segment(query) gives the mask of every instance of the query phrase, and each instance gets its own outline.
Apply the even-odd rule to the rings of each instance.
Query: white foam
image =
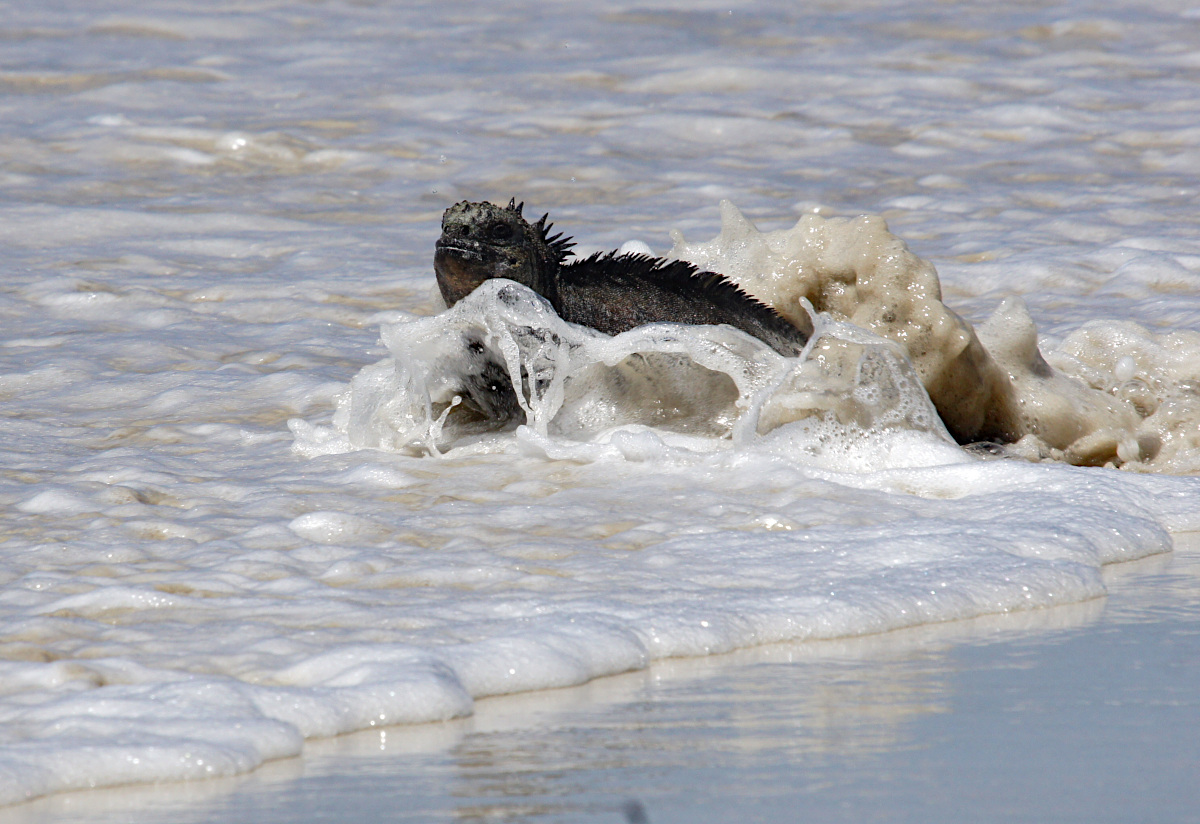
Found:
[[[603,2],[461,15],[452,4],[317,4],[298,15],[263,6],[221,11],[165,0],[152,13],[120,1],[94,21],[49,4],[26,4],[4,45],[14,71],[0,73],[4,165],[0,500],[0,802],[84,787],[234,774],[301,751],[306,737],[469,714],[480,696],[575,683],[670,655],[701,655],[773,640],[862,634],[988,613],[1019,612],[1102,596],[1101,565],[1169,550],[1169,530],[1197,529],[1195,373],[1200,245],[1193,238],[1194,92],[1178,79],[1198,51],[1191,29],[1133,3],[1112,12],[1120,31],[1053,8],[1024,7],[1019,28],[1000,4],[920,11],[911,27],[851,3],[835,15],[799,4],[762,4],[751,18],[708,3],[657,2],[637,14]],[[711,238],[721,197],[780,228],[761,232],[727,205],[723,240],[679,246],[765,294],[809,275],[820,334],[804,358],[787,361],[736,332],[659,327],[608,340],[555,322],[527,295],[491,296],[439,317],[430,263],[440,212],[457,199],[516,197],[591,248],[647,253],[672,225]],[[1084,398],[1136,416],[1131,438],[1105,435],[1068,455],[1074,442],[1127,424],[1083,427],[1070,443],[1026,440],[1011,450],[1046,462],[976,459],[949,442],[912,376],[928,384],[949,342],[1017,296],[997,318],[999,345],[1026,374],[1037,355]],[[493,432],[450,402],[461,387],[464,333],[480,335],[506,371],[532,370],[545,381],[522,391],[527,424]],[[879,335],[911,321],[907,355],[842,323]],[[883,323],[884,305],[905,288],[902,317]],[[1083,456],[1142,472],[1064,465]],[[794,288],[780,309],[808,314]],[[912,337],[938,341],[922,359]]]

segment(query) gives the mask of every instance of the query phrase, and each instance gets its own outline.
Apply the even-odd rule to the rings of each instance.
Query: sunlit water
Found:
[[[157,3],[154,11],[114,2],[0,10],[3,286],[0,616],[0,801],[108,784],[239,774],[302,750],[306,738],[469,715],[480,697],[582,683],[675,656],[703,656],[767,643],[855,636],[1057,606],[1104,596],[1103,565],[1171,552],[1172,532],[1200,528],[1194,423],[1200,252],[1195,236],[1197,18],[1184,6],[951,7],[929,13],[841,4],[726,9],[722,6],[513,4],[496,7]],[[738,425],[774,369],[741,375],[727,426],[582,415],[454,441],[432,431],[439,412],[424,396],[443,348],[412,350],[413,328],[453,354],[455,324],[487,322],[487,305],[433,319],[432,249],[442,209],[461,198],[502,200],[515,195],[577,237],[582,253],[638,240],[667,253],[673,228],[695,243],[717,235],[723,197],[766,231],[788,228],[802,215],[882,214],[915,254],[937,265],[946,304],[978,326],[1009,296],[1023,297],[1051,364],[1112,394],[1136,378],[1155,390],[1173,463],[1159,468],[1126,444],[1121,469],[971,458],[931,427],[881,426],[868,432]]]

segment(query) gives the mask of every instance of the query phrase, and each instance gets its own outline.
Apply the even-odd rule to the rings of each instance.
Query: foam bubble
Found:
[[[944,305],[935,268],[915,255],[876,218],[831,219],[806,214],[790,229],[761,233],[731,203],[722,202],[722,232],[708,243],[688,243],[677,232],[671,255],[722,272],[793,320],[806,304],[901,344],[948,429],[959,441],[994,440],[1017,445],[1008,454],[1086,465],[1112,465],[1180,472],[1192,471],[1193,430],[1200,429],[1189,386],[1199,385],[1191,336],[1182,332],[1163,344],[1147,331],[1126,322],[1120,335],[1110,332],[1103,357],[1097,350],[1074,359],[1075,369],[1057,368],[1082,341],[1074,337],[1063,354],[1047,360],[1039,349],[1037,330],[1021,298],[1007,298],[978,330]],[[1098,371],[1094,363],[1102,358],[1108,364]]]
[[[1132,412],[1132,423],[1115,432],[1125,467],[1133,470],[1193,474],[1200,470],[1200,334],[1191,331],[1153,332],[1131,322],[1096,320],[1083,325],[1046,354],[1048,359],[1057,369]]]
[[[28,499],[17,504],[17,509],[24,512],[38,514],[77,514],[96,510],[95,504],[65,489],[46,489]]]
[[[306,539],[325,544],[352,544],[377,540],[386,534],[387,528],[370,520],[342,513],[332,512],[311,512],[293,519],[288,525],[289,529]]]
[[[461,445],[488,427],[523,424],[544,438],[598,443],[634,461],[659,456],[665,442],[637,426],[699,438],[700,442],[673,440],[674,448],[703,451],[746,444],[777,429],[805,422],[807,447],[794,446],[796,456],[863,454],[855,444],[893,430],[919,434],[930,443],[953,443],[902,348],[857,327],[825,317],[817,321],[809,346],[799,359],[783,358],[758,341],[730,327],[652,324],[611,337],[562,322],[537,295],[519,284],[494,278],[442,315],[385,326],[382,337],[395,356],[362,370],[339,400],[331,430],[293,424],[299,450],[314,455],[326,444],[439,451]],[[876,453],[899,459],[910,451],[882,448]]]
[[[984,351],[969,324],[942,304],[940,286],[933,266],[919,258],[876,217],[826,219],[814,214],[803,215],[791,229],[762,233],[728,201],[721,202],[722,232],[708,243],[688,243],[679,232],[673,234],[675,244],[669,254],[725,274],[795,323],[801,321],[805,301],[821,312],[902,344],[948,429],[961,441],[1008,436],[1011,423],[1001,400],[1007,387],[1003,375]]]

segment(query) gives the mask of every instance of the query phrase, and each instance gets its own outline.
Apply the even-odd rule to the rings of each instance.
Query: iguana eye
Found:
[[[508,224],[502,223],[494,223],[489,230],[489,236],[495,240],[505,240],[511,238],[513,234],[513,230]]]

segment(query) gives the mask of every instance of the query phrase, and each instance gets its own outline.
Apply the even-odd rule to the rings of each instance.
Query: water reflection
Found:
[[[442,724],[390,728],[308,743],[305,757],[273,763],[246,777],[65,794],[0,811],[0,824],[124,820],[135,813],[139,821],[314,821],[351,805],[362,820],[386,813],[388,820],[444,818],[463,821],[586,818],[620,821],[627,802],[678,792],[681,775],[694,786],[695,796],[767,798],[820,791],[836,771],[874,769],[878,759],[920,750],[926,744],[913,731],[921,718],[955,712],[957,666],[952,653],[965,645],[989,645],[1054,636],[1094,624],[1106,611],[1105,600],[919,628],[863,638],[761,647],[709,658],[664,660],[643,671],[598,680],[578,687],[480,700],[473,717]],[[1136,587],[1137,571],[1117,583]]]

